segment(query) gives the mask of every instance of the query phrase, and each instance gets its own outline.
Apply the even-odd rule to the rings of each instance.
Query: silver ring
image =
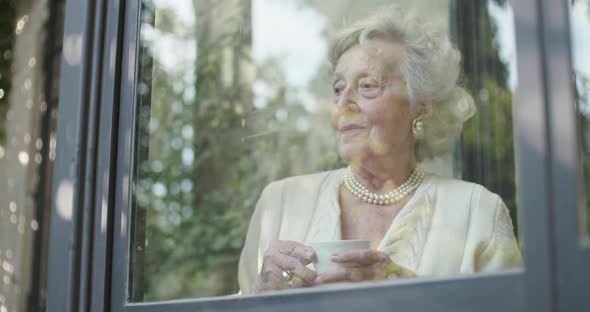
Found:
[[[283,279],[284,279],[286,283],[290,285],[292,284],[293,276],[294,276],[292,272],[288,271],[283,271],[282,274]]]

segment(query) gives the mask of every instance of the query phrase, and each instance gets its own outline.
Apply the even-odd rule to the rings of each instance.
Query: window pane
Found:
[[[516,87],[516,59],[512,9],[507,1],[397,1],[402,12],[384,6],[391,1],[275,1],[265,0],[181,1],[145,0],[142,9],[135,148],[134,201],[130,246],[129,289],[131,300],[137,302],[224,295],[257,290],[256,280],[266,252],[296,260],[290,253],[313,249],[319,259],[321,247],[310,247],[314,242],[339,240],[368,239],[368,248],[386,256],[374,277],[416,276],[470,273],[519,267],[521,261],[515,237],[517,204],[512,119],[512,94]],[[383,10],[412,21],[405,12],[413,10],[436,31],[429,31],[420,25],[395,23],[402,32],[370,32],[366,43],[344,46],[329,65],[330,40],[347,25]],[[359,197],[353,184],[383,196],[398,189],[380,203]],[[394,44],[400,39],[413,43],[413,59],[405,56],[404,45]],[[397,188],[411,176],[415,157],[419,170],[405,188]],[[272,289],[288,286],[276,269],[270,276],[280,283]],[[477,113],[463,125],[463,134],[458,136],[462,123],[476,107]],[[301,245],[292,248],[274,240],[291,241]],[[473,184],[457,183],[460,179],[484,185],[489,191]],[[458,51],[452,50],[444,34],[448,34]],[[468,213],[449,207],[463,205]],[[412,32],[419,27],[429,36]],[[307,268],[319,271],[320,263]],[[347,166],[353,175],[346,179]]]
[[[49,220],[51,214],[53,165],[56,153],[56,121],[60,80],[61,42],[52,38],[63,37],[64,0],[32,4],[28,1],[0,1],[0,287],[0,312],[13,311],[44,311],[46,306]]]
[[[590,35],[590,2],[582,0],[573,0],[569,2],[570,4],[570,19],[574,73],[575,93],[577,106],[578,136],[580,167],[580,228],[582,236],[589,238],[590,228],[590,203],[588,190],[590,189],[590,62],[586,56],[590,50],[587,39]]]

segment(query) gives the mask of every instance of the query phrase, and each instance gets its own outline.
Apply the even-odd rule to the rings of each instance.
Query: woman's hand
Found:
[[[339,264],[341,268],[327,272],[318,275],[315,282],[317,285],[322,284],[341,281],[355,281],[378,280],[390,279],[415,276],[415,273],[410,270],[396,264],[391,260],[387,254],[376,250],[363,249],[340,252],[332,255],[331,261]]]
[[[314,251],[311,247],[292,241],[286,241],[276,240],[271,242],[264,255],[261,271],[255,283],[254,292],[260,292],[290,288],[308,287],[313,286],[316,278],[316,272],[306,267],[310,263],[315,259],[316,255]],[[293,277],[289,280],[284,276],[284,272],[289,272]]]

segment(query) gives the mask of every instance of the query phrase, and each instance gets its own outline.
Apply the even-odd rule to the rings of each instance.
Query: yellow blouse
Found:
[[[481,272],[521,267],[521,255],[513,231],[512,223],[507,209],[500,197],[477,184],[426,174],[423,182],[395,218],[379,245],[378,250],[387,253],[394,262],[413,271],[419,276]],[[339,197],[339,188],[344,176],[344,169],[307,175],[292,177],[271,183],[264,189],[251,218],[246,240],[240,258],[238,275],[241,293],[249,293],[261,268],[263,255],[271,240],[291,240],[307,244],[318,241],[341,240]]]

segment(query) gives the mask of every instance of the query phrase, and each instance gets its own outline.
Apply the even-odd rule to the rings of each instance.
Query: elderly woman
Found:
[[[333,88],[334,104],[332,121],[341,158],[349,163],[348,168],[289,178],[271,183],[264,189],[251,220],[239,267],[239,281],[242,292],[247,293],[298,287],[309,287],[331,282],[390,279],[403,277],[477,272],[519,267],[521,260],[508,211],[500,197],[479,185],[440,177],[424,172],[417,168],[418,162],[448,151],[453,139],[460,133],[463,124],[475,111],[472,97],[457,84],[460,68],[460,55],[444,34],[430,30],[418,21],[394,9],[363,20],[335,36],[329,55],[333,70]],[[309,265],[316,255],[309,242],[356,239],[370,240],[372,248],[365,250],[351,250],[333,255],[332,261],[341,264],[340,269],[318,274]]]

